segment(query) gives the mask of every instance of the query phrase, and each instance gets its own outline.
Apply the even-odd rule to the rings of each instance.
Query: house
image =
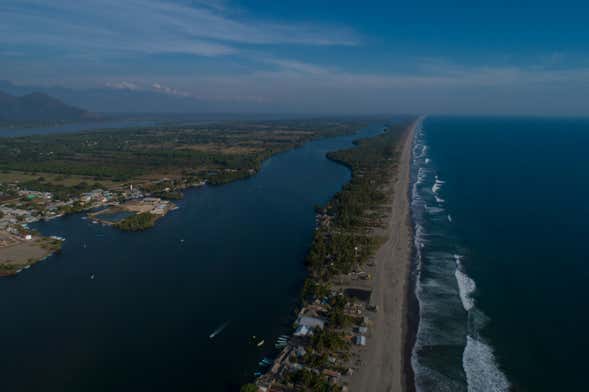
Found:
[[[354,342],[356,345],[365,346],[366,344],[366,337],[361,335],[357,335],[359,336],[354,337]]]
[[[325,369],[321,372],[325,375],[331,378],[338,379],[339,379],[340,376],[341,378],[341,374],[338,372],[329,369]]]
[[[294,336],[303,337],[308,335],[311,331],[309,327],[302,325],[301,325],[297,327],[294,333]]]
[[[356,330],[359,334],[366,334],[368,332],[368,328],[366,327],[357,327]]]
[[[302,316],[297,320],[296,325],[299,326],[304,326],[310,328],[308,329],[312,329],[316,328],[323,329],[325,324],[325,320],[316,317]]]

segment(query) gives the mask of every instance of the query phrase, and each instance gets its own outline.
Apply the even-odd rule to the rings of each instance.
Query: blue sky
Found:
[[[0,5],[0,78],[24,85],[59,86],[74,90],[97,89],[158,94],[194,102],[195,110],[302,113],[366,113],[398,112],[587,115],[586,102],[589,92],[589,28],[586,23],[589,7],[580,2],[504,1],[484,2],[462,1],[341,1],[117,0],[1,0]]]

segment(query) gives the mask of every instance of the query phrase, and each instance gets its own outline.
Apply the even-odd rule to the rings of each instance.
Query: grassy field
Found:
[[[70,189],[59,189],[77,187],[77,192],[96,185],[106,188],[111,188],[131,182],[147,181],[165,177],[188,180],[206,180],[212,184],[219,184],[248,176],[257,171],[262,161],[276,153],[290,149],[312,139],[352,133],[375,119],[365,119],[345,120],[303,120],[256,122],[236,122],[204,125],[199,127],[191,126],[165,126],[116,130],[96,131],[71,134],[45,135],[11,138],[0,138],[0,183],[20,182],[32,190],[57,191],[67,197]]]
[[[36,237],[31,240],[20,240],[9,244],[9,245],[0,247],[0,275],[10,275],[15,273],[19,270],[35,263],[43,259],[61,248],[61,241],[43,237]]]
[[[69,187],[75,186],[83,182],[91,183],[95,182],[95,178],[87,176],[75,175],[64,175],[52,173],[40,172],[29,172],[9,170],[0,171],[0,183],[24,183],[33,181],[37,181],[41,177],[47,182],[62,186]],[[107,187],[111,187],[120,184],[106,179],[101,179],[102,184]]]

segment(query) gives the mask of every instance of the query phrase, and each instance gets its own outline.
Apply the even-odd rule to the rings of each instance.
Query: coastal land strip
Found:
[[[407,309],[412,247],[412,231],[410,219],[409,188],[412,145],[415,129],[421,120],[421,118],[413,123],[404,137],[399,164],[395,172],[391,173],[393,184],[393,195],[386,230],[386,241],[377,252],[375,258],[376,270],[372,283],[373,303],[379,310],[373,320],[373,331],[365,349],[363,349],[360,355],[362,365],[350,380],[350,391],[384,391],[391,392],[406,391],[413,381],[407,379],[406,368],[406,358]]]
[[[274,345],[279,352],[272,354],[275,359],[265,358],[260,364],[269,368],[257,373],[255,383],[244,385],[241,392],[317,390],[329,392],[352,391],[404,391],[410,389],[410,374],[404,373],[407,368],[407,307],[411,253],[411,232],[408,197],[412,140],[415,128],[422,119],[413,116],[398,118],[390,122],[379,135],[354,141],[354,147],[328,153],[327,158],[351,168],[352,178],[325,206],[318,206],[314,239],[306,259],[308,273],[301,295],[301,305],[294,323],[294,332],[290,335],[282,335]]]

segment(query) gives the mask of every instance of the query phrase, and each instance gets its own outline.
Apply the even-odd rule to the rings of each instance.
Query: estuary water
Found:
[[[383,125],[374,125],[354,135],[309,142],[304,146],[275,156],[266,161],[257,176],[218,187],[203,187],[187,191],[177,210],[160,220],[154,228],[140,233],[125,233],[84,220],[82,214],[35,225],[43,234],[65,236],[63,252],[33,266],[15,277],[0,279],[1,338],[0,377],[3,391],[87,392],[98,391],[236,391],[241,384],[252,380],[261,359],[272,354],[275,339],[282,333],[290,332],[294,309],[305,274],[304,258],[311,242],[314,228],[314,206],[328,201],[351,177],[348,169],[325,158],[327,152],[352,146],[353,139],[375,135],[383,130]]]
[[[419,305],[419,323],[412,359],[418,391],[562,391],[585,390],[587,382],[584,359],[589,345],[587,305],[589,298],[586,288],[589,277],[589,260],[584,242],[589,235],[589,185],[587,173],[589,166],[589,119],[579,119],[428,117],[418,130],[414,141],[412,211],[415,228],[416,272],[416,294]]]
[[[104,121],[84,122],[63,124],[54,126],[12,127],[0,127],[0,137],[20,137],[37,135],[77,133],[87,131],[106,130],[119,129],[133,127],[143,127],[156,125],[156,122],[152,121],[132,120],[115,120],[111,121]]]

